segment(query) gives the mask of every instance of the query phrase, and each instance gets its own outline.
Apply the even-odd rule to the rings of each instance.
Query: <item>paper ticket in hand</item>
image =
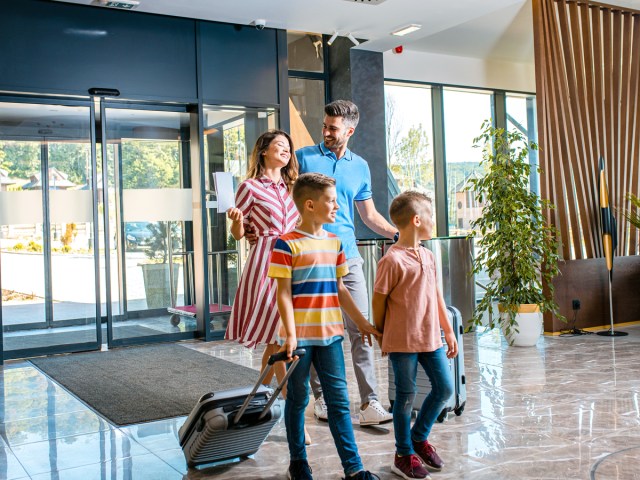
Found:
[[[229,172],[213,172],[217,202],[218,212],[223,213],[235,206],[235,196],[233,186],[233,175]]]

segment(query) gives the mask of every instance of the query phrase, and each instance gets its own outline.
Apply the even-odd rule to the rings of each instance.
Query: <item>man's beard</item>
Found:
[[[347,143],[344,141],[334,137],[330,137],[332,138],[325,138],[324,141],[325,147],[332,149],[338,149],[344,146]],[[329,146],[327,143],[328,141],[330,144]]]

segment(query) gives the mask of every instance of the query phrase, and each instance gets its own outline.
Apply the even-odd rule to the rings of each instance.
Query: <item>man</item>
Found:
[[[323,143],[303,148],[296,152],[300,166],[299,173],[316,172],[335,178],[336,184],[338,209],[335,223],[324,226],[326,230],[339,236],[348,262],[349,272],[342,280],[365,318],[369,318],[369,302],[366,283],[362,268],[363,262],[356,245],[354,218],[354,203],[364,223],[373,231],[388,238],[393,238],[397,231],[376,209],[372,199],[370,170],[366,161],[347,148],[348,141],[354,133],[359,120],[358,107],[350,101],[338,100],[325,106],[325,115],[323,125]],[[361,403],[359,415],[360,425],[378,425],[392,420],[392,415],[380,404],[377,392],[377,382],[374,369],[373,347],[363,342],[357,327],[351,318],[343,311],[344,322],[350,338],[352,359],[361,399]],[[312,374],[311,384],[316,400],[314,406],[314,415],[321,420],[327,420],[327,410],[317,376]]]

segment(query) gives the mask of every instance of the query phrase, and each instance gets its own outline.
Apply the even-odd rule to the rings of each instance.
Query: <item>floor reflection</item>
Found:
[[[464,335],[467,396],[466,408],[461,416],[450,415],[444,423],[435,425],[431,439],[447,464],[442,472],[433,475],[433,479],[491,479],[588,478],[600,480],[640,478],[637,468],[640,448],[640,365],[637,360],[640,344],[640,326],[625,327],[630,336],[614,339],[592,335],[576,337],[543,337],[536,348],[509,348],[495,331]],[[178,430],[186,417],[116,428],[25,361],[9,362],[0,370],[0,479],[188,479],[285,478],[289,458],[283,422],[276,425],[258,453],[250,459],[188,471],[178,443]],[[356,438],[365,466],[384,479],[398,478],[389,471],[394,449],[393,428],[360,428],[357,424],[357,389],[349,358],[347,362]],[[313,442],[308,451],[315,478],[340,478],[343,473],[326,423],[316,422],[309,407],[306,419]],[[182,345],[258,370],[261,354],[224,342],[186,342]],[[387,403],[387,360],[377,355],[376,365],[383,402]]]

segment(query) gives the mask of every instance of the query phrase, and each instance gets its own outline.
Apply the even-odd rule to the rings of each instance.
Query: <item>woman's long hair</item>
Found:
[[[287,186],[288,191],[291,192],[292,187],[298,176],[299,169],[294,147],[293,142],[289,134],[281,130],[273,129],[265,132],[258,138],[255,144],[251,156],[246,179],[257,178],[262,176],[265,169],[264,156],[272,141],[279,135],[283,136],[287,139],[290,149],[291,157],[287,165],[281,168],[281,176]]]

